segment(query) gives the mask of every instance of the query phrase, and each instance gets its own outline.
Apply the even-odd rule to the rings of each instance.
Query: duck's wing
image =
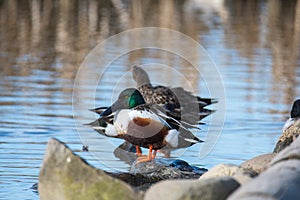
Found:
[[[218,102],[216,99],[210,98],[202,98],[193,94],[190,92],[185,90],[181,87],[174,87],[176,88],[172,88],[173,93],[175,94],[180,104],[181,112],[181,116],[182,120],[187,121],[192,124],[195,124],[204,118],[216,111],[206,108],[205,107]]]
[[[161,106],[156,104],[150,104],[152,105],[148,105],[150,110],[156,114],[160,117],[165,121],[167,122],[169,126],[173,129],[179,129],[179,127],[186,129],[192,128],[193,129],[201,129],[197,126],[200,124],[204,124],[202,123],[197,121],[197,119],[195,124],[191,124],[189,121],[183,120],[182,119],[180,111],[180,109],[176,109],[171,111],[167,108],[165,106]]]
[[[181,87],[174,87],[176,88],[171,88],[172,92],[175,94],[179,101],[187,102],[191,102],[192,101],[198,104],[199,106],[199,108],[203,108],[207,106],[218,102],[217,99],[211,98],[203,98],[199,96],[197,96],[190,92],[185,90]]]

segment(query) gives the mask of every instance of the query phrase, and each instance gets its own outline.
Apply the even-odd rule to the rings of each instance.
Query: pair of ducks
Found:
[[[137,89],[133,88],[128,88],[122,91],[116,101],[110,107],[101,107],[90,110],[99,114],[99,119],[90,124],[94,130],[106,136],[123,139],[136,146],[136,150],[138,157],[138,162],[143,162],[152,160],[155,158],[157,150],[164,149],[169,150],[188,147],[192,145],[203,141],[196,137],[191,131],[191,129],[199,129],[197,125],[201,124],[200,120],[211,114],[213,110],[204,108],[209,105],[218,102],[214,99],[208,98],[203,98],[196,96],[180,87],[174,88],[170,88],[163,86],[153,86],[150,81],[148,74],[141,68],[137,66],[133,66],[132,71],[132,75],[137,84]],[[140,147],[149,148],[148,156],[143,156]]]

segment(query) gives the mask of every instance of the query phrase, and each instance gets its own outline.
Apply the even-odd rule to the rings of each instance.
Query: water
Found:
[[[94,1],[73,3],[62,1],[11,1],[0,2],[0,58],[1,64],[0,77],[0,114],[0,199],[38,199],[38,195],[29,187],[38,181],[38,175],[47,141],[52,137],[56,137],[67,144],[75,152],[97,167],[107,170],[128,170],[129,165],[113,156],[113,147],[118,146],[122,141],[103,138],[78,122],[78,114],[72,105],[73,87],[79,67],[92,48],[108,37],[131,28],[153,26],[168,28],[180,31],[197,41],[205,48],[216,65],[222,79],[225,90],[225,98],[220,100],[225,103],[225,121],[221,134],[210,154],[200,159],[199,154],[205,145],[195,145],[185,151],[181,158],[194,165],[209,168],[219,163],[231,163],[238,164],[257,155],[271,152],[280,134],[282,125],[287,118],[293,100],[299,98],[300,66],[299,53],[300,25],[300,1],[214,1],[210,4],[199,1],[143,1],[143,3],[123,4],[118,1],[102,3]],[[173,54],[150,49],[131,52],[113,61],[98,85],[93,82],[101,70],[85,78],[80,87],[80,94],[85,95],[80,102],[82,115],[79,119],[85,122],[96,117],[87,111],[90,107],[109,104],[123,87],[135,86],[128,71],[133,64],[143,64],[160,63],[154,67],[149,67],[149,73],[154,82],[171,85],[183,85],[203,96],[209,96],[210,92],[204,82],[216,78],[218,74],[213,74],[209,77],[199,77],[188,62]],[[136,41],[149,42],[149,37],[142,36],[129,40],[117,40],[106,46],[104,53],[104,62],[113,59],[123,51],[135,45]],[[176,51],[185,52],[192,60],[203,64],[203,59],[199,59],[198,51],[187,45],[185,40],[173,40],[169,45],[167,36],[161,43],[168,45]],[[214,119],[223,114],[220,108],[212,117],[203,120],[211,125],[213,131],[220,126]],[[82,144],[95,139],[99,142],[98,146],[90,146],[91,153],[81,151]],[[103,64],[98,60],[90,64],[92,69],[102,68]],[[202,127],[203,131],[198,136],[203,140],[209,125]],[[185,75],[186,79],[174,77],[175,73]],[[162,80],[161,74],[173,74]],[[216,142],[208,137],[207,144]],[[82,133],[90,136],[82,139]],[[96,98],[90,95],[97,91]]]

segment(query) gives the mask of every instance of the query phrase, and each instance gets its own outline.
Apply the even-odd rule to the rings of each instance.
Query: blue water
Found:
[[[154,5],[153,12],[157,14],[146,21],[141,18],[137,21],[126,21],[126,11],[122,19],[113,15],[109,17],[103,14],[101,19],[94,16],[92,11],[87,18],[87,8],[92,9],[94,5],[82,3],[65,7],[68,11],[58,11],[59,4],[44,5],[37,1],[29,5],[12,1],[6,1],[0,5],[0,59],[1,63],[0,80],[0,199],[39,199],[31,186],[38,181],[39,170],[42,164],[43,156],[48,140],[54,137],[64,142],[76,153],[98,168],[111,171],[128,171],[130,166],[114,156],[113,151],[122,141],[115,139],[107,139],[82,124],[96,118],[88,109],[96,106],[109,105],[117,96],[119,91],[124,88],[134,86],[129,67],[135,64],[144,64],[154,83],[175,86],[182,86],[204,97],[217,97],[221,103],[212,107],[218,111],[204,120],[207,124],[201,127],[202,131],[195,134],[206,142],[195,145],[185,150],[180,150],[172,153],[173,157],[179,157],[193,165],[208,168],[220,163],[229,163],[238,164],[257,155],[272,152],[285,120],[289,117],[289,110],[294,99],[299,98],[300,68],[298,30],[295,26],[294,32],[290,32],[291,27],[281,20],[272,25],[271,5],[264,1],[249,1],[246,7],[236,3],[216,4],[210,7],[216,12],[207,12],[188,11],[188,4],[172,7],[175,13],[181,13],[178,17],[182,21],[170,22]],[[89,52],[102,40],[131,27],[140,27],[134,23],[141,23],[140,26],[160,26],[179,30],[200,43],[204,48],[194,48],[184,39],[166,37],[162,40],[157,39],[159,44],[166,44],[174,51],[166,52],[156,49],[136,50],[125,54],[121,54],[139,42],[155,42],[151,36],[139,35],[130,39],[118,39],[106,44],[103,51],[97,53],[95,59]],[[295,7],[287,3],[281,6],[282,10],[274,14],[293,20],[296,11],[288,12],[284,11]],[[50,20],[51,14],[35,10],[41,6],[48,6],[54,13],[59,14],[62,18]],[[190,63],[173,52],[181,52],[189,59],[198,63],[201,71],[196,73]],[[85,77],[77,83],[84,62],[84,57],[89,68]],[[115,9],[97,2],[95,8],[109,11]],[[88,145],[91,152],[81,152],[83,144]],[[206,72],[214,67],[220,74]],[[215,92],[224,88],[224,96]],[[214,84],[213,91],[209,89],[208,83]],[[238,9],[246,9],[240,17]],[[79,17],[78,21],[74,20],[73,15]],[[97,30],[97,23],[102,24]],[[109,65],[104,64],[111,59]],[[106,68],[105,74],[100,72]],[[162,3],[156,3],[159,8]],[[80,12],[75,9],[78,5]],[[41,14],[45,19],[40,19]],[[221,82],[216,81],[220,77]]]

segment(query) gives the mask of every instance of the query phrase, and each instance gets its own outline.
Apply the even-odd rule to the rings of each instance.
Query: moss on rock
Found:
[[[142,199],[142,194],[134,189],[129,185],[109,175],[105,172],[92,167],[82,159],[76,155],[63,143],[55,139],[51,139],[48,143],[46,152],[44,158],[43,164],[40,171],[39,182],[39,186],[38,188],[41,199],[73,199],[83,199],[87,200],[94,199],[110,199],[108,200],[117,199]]]

